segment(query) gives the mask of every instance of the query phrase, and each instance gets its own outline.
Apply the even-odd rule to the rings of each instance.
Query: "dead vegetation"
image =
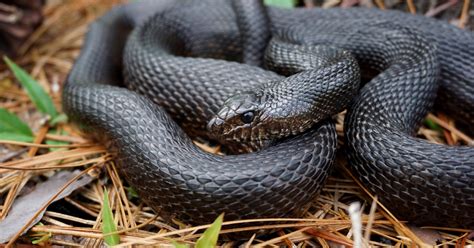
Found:
[[[207,226],[188,226],[178,219],[168,223],[141,202],[121,178],[110,154],[100,145],[82,136],[75,127],[68,123],[57,126],[55,134],[49,133],[51,128],[33,105],[26,94],[16,83],[6,66],[0,65],[0,106],[19,116],[30,125],[35,132],[35,140],[31,143],[0,141],[0,218],[4,219],[12,210],[12,206],[20,195],[26,195],[34,189],[37,184],[46,181],[59,171],[76,170],[80,171],[53,192],[52,196],[40,206],[37,215],[51,204],[52,200],[75,181],[85,175],[94,180],[48,208],[39,222],[23,234],[31,225],[23,224],[9,244],[26,244],[76,246],[102,246],[104,237],[100,228],[102,224],[101,214],[105,187],[109,193],[110,201],[121,242],[118,247],[136,245],[156,245],[171,246],[172,240],[192,245]],[[461,247],[474,244],[468,230],[432,227],[414,228],[397,219],[354,179],[348,170],[344,159],[338,159],[338,171],[329,180],[321,194],[311,205],[302,219],[273,219],[224,222],[219,243],[224,247],[243,246],[272,247],[276,246],[307,247],[319,246],[323,247],[354,246],[354,231],[349,210],[351,202],[361,202],[362,241],[363,245],[405,247],[435,245]],[[56,105],[60,108],[60,87],[79,52],[88,23],[120,1],[69,0],[65,1],[50,1],[44,11],[46,20],[43,24],[20,50],[22,54],[16,61],[36,78],[52,97]],[[443,130],[422,127],[418,135],[436,143],[455,144],[474,144],[473,139],[457,129],[453,121],[444,115],[429,114],[428,118]],[[246,240],[233,241],[229,234],[245,231],[255,232],[259,230],[270,230],[269,234],[261,237],[252,236]],[[451,5],[443,9],[430,9],[440,13],[456,6],[462,10],[458,26],[464,26],[470,9],[468,0],[466,7],[459,1]],[[326,7],[341,4],[352,5],[351,1],[325,1]],[[408,11],[417,12],[417,6],[411,1],[407,1]],[[342,114],[338,121],[337,132],[342,136]],[[387,8],[381,1],[373,1],[374,7]],[[305,1],[306,5],[316,4],[312,1]],[[238,223],[246,223],[245,227],[238,227]],[[33,215],[27,223],[34,223]],[[44,141],[61,141],[53,144]]]

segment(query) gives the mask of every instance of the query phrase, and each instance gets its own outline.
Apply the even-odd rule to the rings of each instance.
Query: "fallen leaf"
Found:
[[[8,242],[18,232],[22,229],[41,207],[45,204],[70,180],[75,176],[81,172],[79,171],[61,171],[49,178],[47,181],[37,184],[34,190],[25,195],[18,197],[15,201],[9,213],[6,218],[0,221],[0,243]],[[67,196],[75,190],[91,182],[93,178],[87,175],[86,175],[71,184],[60,194],[55,198],[53,202],[63,198]],[[32,223],[28,228],[29,229],[41,219],[44,213],[44,210]]]

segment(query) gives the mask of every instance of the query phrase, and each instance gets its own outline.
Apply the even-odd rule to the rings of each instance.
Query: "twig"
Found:
[[[407,0],[407,2],[408,8],[411,14],[416,14],[416,8],[413,2],[413,0]]]
[[[464,1],[460,18],[459,17],[459,22],[458,26],[461,28],[464,28],[468,21],[469,17],[469,12],[470,0],[464,0]]]

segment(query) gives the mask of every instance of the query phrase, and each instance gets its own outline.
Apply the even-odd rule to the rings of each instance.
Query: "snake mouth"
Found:
[[[240,127],[227,129],[226,131],[225,124],[226,121],[222,118],[218,116],[214,116],[208,123],[206,128],[210,135],[227,141],[241,141],[243,137],[240,137],[236,136],[236,131],[237,131],[242,128]]]
[[[231,142],[247,142],[264,141],[259,137],[254,137],[254,128],[251,127],[251,124],[245,124],[237,126],[226,125],[226,119],[225,119],[218,115],[214,116],[208,123],[206,127],[210,135],[222,141]]]

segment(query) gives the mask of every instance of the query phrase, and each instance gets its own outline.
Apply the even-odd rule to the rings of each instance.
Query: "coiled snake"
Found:
[[[420,122],[432,105],[437,93],[437,105],[472,125],[474,120],[474,35],[443,22],[398,12],[369,9],[290,9],[267,8],[264,16],[255,1],[240,2],[258,8],[239,8],[244,13],[238,19],[229,2],[212,0],[180,2],[176,8],[173,0],[143,1],[117,7],[91,25],[81,53],[68,77],[63,94],[64,109],[72,119],[108,141],[110,150],[117,153],[118,164],[129,182],[152,208],[193,223],[208,223],[222,212],[226,212],[226,219],[297,216],[306,204],[315,198],[325,181],[335,158],[336,138],[334,123],[327,117],[342,110],[350,100],[345,100],[341,95],[351,96],[358,84],[340,90],[332,87],[341,82],[355,82],[359,78],[346,73],[346,68],[359,72],[351,56],[333,47],[350,51],[360,64],[362,75],[377,75],[364,85],[348,108],[345,124],[346,147],[353,172],[387,206],[401,218],[423,224],[474,227],[474,152],[472,148],[437,145],[412,137]],[[269,145],[268,135],[279,135],[267,130],[278,130],[292,137],[275,142],[258,152],[224,156],[209,154],[196,147],[189,137],[206,137],[207,128],[226,134],[218,137],[224,143],[229,142],[228,137],[249,142],[253,147]],[[287,78],[261,68],[261,53],[271,35],[267,53],[275,57],[268,67],[279,69],[282,74],[301,72]],[[321,59],[310,54],[324,54],[349,59],[344,62]],[[319,116],[322,122],[302,121],[302,117],[316,117],[318,108],[329,112]],[[310,90],[317,83],[322,83],[317,92]],[[289,71],[279,68],[281,64],[292,67]],[[225,60],[248,61],[246,65]],[[267,122],[266,126],[258,127],[257,121]],[[277,81],[287,82],[282,86],[275,86]],[[316,94],[330,98],[322,101]],[[330,44],[329,50],[319,46]],[[267,17],[271,23],[262,25]],[[123,88],[124,84],[136,92]],[[303,107],[310,110],[301,114]]]

